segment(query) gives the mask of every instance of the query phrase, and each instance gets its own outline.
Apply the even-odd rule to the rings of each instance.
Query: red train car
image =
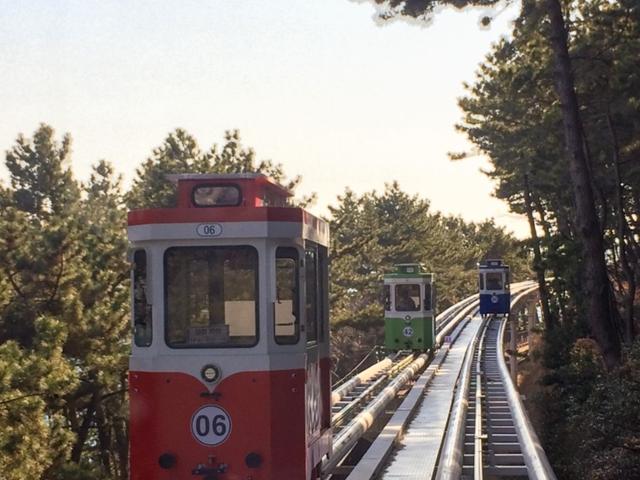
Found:
[[[172,175],[177,185],[177,207],[130,211],[127,230],[132,249],[132,294],[134,337],[130,362],[130,431],[132,480],[274,480],[319,479],[319,464],[331,447],[330,412],[330,373],[328,316],[328,224],[305,211],[288,205],[290,192],[260,173],[229,175]]]

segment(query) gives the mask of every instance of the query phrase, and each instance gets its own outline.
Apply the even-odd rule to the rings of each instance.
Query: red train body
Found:
[[[321,459],[330,452],[330,375],[327,286],[327,251],[329,235],[327,224],[300,208],[287,206],[288,192],[263,175],[177,175],[178,207],[129,212],[128,231],[133,256],[132,291],[134,338],[130,363],[130,400],[131,480],[225,480],[318,479]]]

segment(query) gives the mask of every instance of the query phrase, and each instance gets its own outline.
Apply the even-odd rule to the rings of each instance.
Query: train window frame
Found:
[[[384,307],[385,311],[391,311],[393,306],[391,295],[392,290],[390,284],[385,284],[383,287],[383,299]]]
[[[318,254],[317,258],[318,272],[318,286],[317,291],[320,308],[318,315],[318,338],[320,343],[324,343],[326,341],[325,334],[326,327],[328,324],[328,296],[329,288],[328,284],[329,264],[329,258],[328,247],[318,244],[316,246]]]
[[[305,290],[305,331],[307,344],[315,344],[320,341],[319,328],[320,330],[319,313],[319,273],[318,250],[317,245],[308,242],[304,250],[304,268]],[[314,284],[313,292],[310,291],[310,284],[309,269],[310,263],[312,263],[314,268],[313,275]],[[310,318],[309,302],[311,294],[314,301],[313,319]],[[313,253],[313,262],[309,262],[308,254]],[[309,337],[313,331],[313,337]],[[313,329],[309,327],[313,324]]]
[[[197,208],[213,208],[236,207],[241,205],[243,201],[243,191],[239,184],[233,183],[201,183],[194,185],[191,191],[191,198],[192,204]],[[201,204],[196,201],[196,194],[197,190],[203,188],[228,188],[236,190],[238,194],[238,199],[235,203],[215,204]]]
[[[260,265],[260,254],[257,248],[252,245],[191,245],[187,246],[173,246],[165,249],[163,257],[164,308],[164,334],[165,344],[172,349],[217,349],[254,348],[260,341],[260,318],[259,314],[260,306],[260,291],[259,287]],[[168,291],[169,287],[168,276],[168,256],[172,251],[179,250],[199,250],[197,249],[212,250],[230,250],[249,249],[255,254],[254,275],[254,302],[255,306],[254,311],[254,329],[253,342],[245,344],[224,344],[202,343],[186,343],[183,345],[170,341],[169,334],[170,319],[169,314],[169,298]]]
[[[486,273],[485,283],[486,285],[486,290],[493,291],[499,291],[504,290],[504,280],[505,280],[503,271],[491,271]],[[491,287],[489,285],[490,278],[492,280],[499,280],[499,284],[497,288]]]
[[[424,283],[423,311],[427,312],[433,310],[433,291],[431,283]]]
[[[146,348],[151,346],[153,342],[153,312],[152,305],[149,301],[149,280],[151,277],[149,274],[149,264],[147,251],[143,248],[139,248],[132,251],[131,271],[132,293],[132,309],[133,331],[134,343],[136,347]],[[142,295],[138,296],[139,291],[137,287],[142,283],[138,280],[143,278]],[[139,321],[139,317],[138,312],[144,311],[144,321]],[[146,327],[141,335],[138,334],[140,324]],[[139,261],[136,257],[143,255],[144,259]],[[142,272],[137,269],[140,265]],[[141,302],[142,307],[138,306]],[[148,331],[148,335],[144,334]],[[144,266],[141,265],[143,261]]]
[[[299,252],[295,247],[280,246],[276,248],[275,257],[275,261],[276,273],[275,277],[276,297],[273,310],[274,340],[279,345],[294,345],[300,342],[300,269]],[[279,289],[278,263],[278,259],[293,260],[293,269],[294,283],[292,293],[292,315],[294,319],[294,335],[278,335],[278,328],[276,306],[279,302],[278,287]]]
[[[422,295],[422,290],[419,283],[397,283],[394,289],[395,311],[400,312],[418,312],[422,311],[422,301],[421,297]],[[418,293],[417,297],[418,299],[418,304],[415,304],[415,300],[411,299],[414,302],[415,308],[399,308],[398,298],[402,298],[398,291],[399,288],[405,288],[408,287],[417,287]]]
[[[484,281],[485,272],[480,272],[479,275],[479,290],[483,290],[485,289],[484,286],[485,282]]]

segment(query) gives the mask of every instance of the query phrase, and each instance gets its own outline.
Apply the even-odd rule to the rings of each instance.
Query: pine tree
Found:
[[[293,192],[299,184],[302,177],[287,178],[281,165],[268,160],[257,162],[254,149],[243,147],[238,129],[227,131],[224,136],[225,143],[220,147],[215,144],[206,152],[201,151],[195,138],[182,129],[178,129],[168,135],[161,146],[154,149],[152,154],[136,172],[136,176],[131,189],[126,196],[129,208],[162,207],[176,206],[175,187],[167,177],[168,174],[191,173],[227,174],[238,173],[262,173],[272,178]],[[315,195],[298,200],[299,205],[304,206],[314,201]]]
[[[607,272],[604,240],[596,206],[596,199],[585,140],[585,132],[576,90],[576,84],[569,52],[570,47],[567,27],[560,0],[527,0],[522,3],[522,10],[518,22],[521,27],[531,30],[539,29],[540,21],[553,59],[553,76],[556,94],[561,106],[565,151],[573,197],[573,221],[576,225],[575,233],[581,249],[582,267],[582,278],[585,294],[585,307],[591,331],[601,347],[608,368],[618,365],[621,359],[620,341],[616,328],[618,317],[617,306],[612,297],[612,291]],[[426,20],[433,16],[435,6],[450,4],[458,8],[469,6],[488,6],[497,4],[499,0],[370,0],[380,7],[381,18],[405,17]]]

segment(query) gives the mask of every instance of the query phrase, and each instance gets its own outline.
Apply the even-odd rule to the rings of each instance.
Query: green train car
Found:
[[[424,351],[433,347],[435,339],[436,297],[433,273],[425,273],[421,264],[398,264],[394,273],[384,274],[385,312],[385,347],[390,351],[405,350],[417,350]]]

